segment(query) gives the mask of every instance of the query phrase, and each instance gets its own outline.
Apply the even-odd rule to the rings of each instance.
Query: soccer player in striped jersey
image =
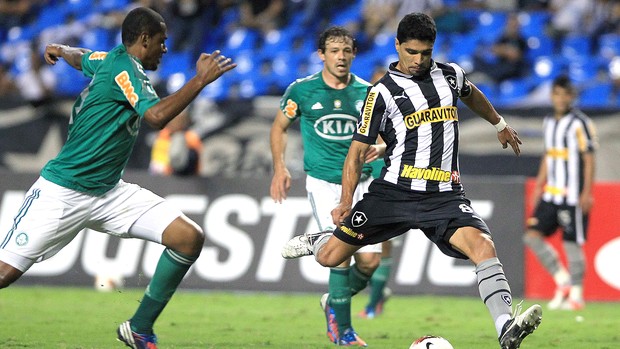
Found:
[[[199,256],[203,248],[204,236],[202,229],[179,210],[154,193],[137,185],[124,182],[121,177],[137,137],[142,120],[154,128],[162,128],[188,106],[205,86],[236,66],[232,61],[216,51],[212,54],[202,53],[196,63],[196,74],[175,93],[159,99],[144,70],[156,70],[166,50],[167,27],[161,15],[149,8],[139,7],[129,12],[122,23],[122,43],[108,52],[98,52],[55,44],[47,45],[44,56],[47,64],[55,64],[60,58],[92,80],[76,100],[70,117],[68,138],[57,156],[45,165],[38,180],[30,188],[10,230],[0,238],[0,288],[7,287],[22,276],[34,263],[50,258],[72,241],[79,232],[86,228],[124,238],[137,238],[158,243],[165,246],[144,296],[132,318],[122,323],[117,330],[117,338],[133,349],[157,349],[153,325],[189,269]]]
[[[567,76],[561,75],[552,82],[551,100],[553,107],[553,115],[546,117],[543,122],[544,138],[544,152],[540,165],[533,197],[536,207],[532,217],[528,219],[524,241],[532,250],[545,268],[553,277],[556,284],[556,293],[548,305],[550,309],[578,310],[584,308],[583,289],[583,281],[585,269],[585,260],[582,247],[586,240],[589,213],[593,204],[592,190],[595,173],[595,151],[597,144],[594,126],[590,118],[573,106],[577,92]],[[543,239],[556,232],[559,227],[563,233],[563,247],[567,259],[568,269],[563,265],[555,248]]]
[[[340,200],[342,169],[366,92],[370,84],[349,71],[356,52],[355,40],[347,30],[341,27],[330,27],[320,35],[317,54],[323,61],[323,70],[291,83],[281,99],[281,104],[272,126],[270,136],[274,173],[270,189],[271,197],[277,202],[282,202],[286,198],[290,185],[291,176],[286,166],[285,155],[288,128],[299,119],[304,151],[304,170],[306,174],[306,188],[315,220],[320,230],[335,229],[330,212]],[[355,254],[355,264],[351,265],[349,258],[331,267],[327,292],[320,300],[327,320],[327,335],[331,341],[340,345],[367,346],[352,327],[351,314],[351,297],[366,287],[371,276],[379,264],[381,257],[381,243],[366,246]],[[356,201],[366,192],[372,180],[370,164],[364,164],[361,170],[361,180],[355,194]],[[370,147],[369,161],[377,157],[376,147]]]
[[[470,260],[475,265],[480,295],[493,320],[501,349],[514,349],[519,347],[523,339],[537,328],[542,319],[542,308],[536,304],[521,312],[520,304],[512,314],[512,295],[487,225],[472,208],[470,202],[465,196],[459,173],[458,160],[459,134],[457,104],[459,99],[478,115],[496,127],[498,140],[504,148],[511,146],[515,154],[519,155],[521,142],[517,134],[498,113],[479,89],[467,79],[459,65],[435,62],[432,58],[433,48],[437,33],[433,19],[423,13],[413,13],[405,16],[398,25],[395,47],[398,54],[398,61],[391,64],[385,76],[368,91],[343,170],[341,201],[332,212],[332,220],[338,227],[333,231],[305,235],[291,239],[283,248],[283,255],[291,259],[312,254],[322,266],[335,266],[347,259],[362,246],[383,241],[416,228],[420,229],[445,255]],[[376,140],[379,135],[386,143],[385,165],[379,178],[374,180],[365,196],[353,206],[352,195],[357,185],[367,150]]]

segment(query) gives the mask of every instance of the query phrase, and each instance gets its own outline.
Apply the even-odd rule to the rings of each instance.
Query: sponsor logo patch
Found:
[[[136,93],[128,74],[127,71],[123,71],[115,77],[115,81],[122,91],[124,95],[134,108],[139,99],[139,97]]]
[[[457,108],[454,106],[446,106],[442,107],[434,108],[418,111],[408,115],[404,117],[405,124],[407,128],[412,129],[419,126],[423,124],[439,122],[450,121],[457,121],[458,117]]]
[[[434,167],[432,168],[420,168],[405,164],[400,174],[400,177],[405,178],[423,180],[428,180],[442,182],[453,182],[454,174],[449,171],[445,171],[439,168]],[[456,179],[459,180],[458,173]]]
[[[333,140],[348,140],[352,138],[356,126],[357,118],[353,116],[345,114],[330,114],[317,119],[314,124],[315,131],[321,138]]]
[[[369,132],[370,123],[372,118],[372,115],[377,96],[377,92],[371,90],[366,97],[364,109],[363,109],[360,122],[359,123],[357,132],[362,135],[368,136]]]
[[[354,231],[351,229],[345,226],[341,226],[340,229],[345,233],[350,236],[359,240],[361,240],[365,237],[364,236],[363,234],[359,234]]]
[[[95,51],[97,52],[93,52],[88,58],[88,60],[104,60],[108,53],[103,51]]]

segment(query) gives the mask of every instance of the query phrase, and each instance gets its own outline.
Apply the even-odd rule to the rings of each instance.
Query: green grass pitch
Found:
[[[159,337],[159,348],[215,348],[219,349],[254,348],[333,348],[326,338],[324,318],[319,306],[320,294],[226,293],[222,292],[193,292],[182,290],[176,294],[158,320],[155,329]],[[126,290],[102,293],[86,288],[24,287],[17,286],[0,291],[0,349],[25,348],[81,349],[92,348],[124,348],[115,338],[115,330],[118,324],[132,316],[144,290]],[[414,339],[426,334],[440,335],[448,339],[456,349],[499,349],[491,320],[485,307],[475,298],[424,296],[393,296],[386,305],[386,313],[374,320],[353,319],[356,330],[369,344],[369,348],[407,349]],[[620,303],[603,303],[589,302],[584,311],[576,312],[544,310],[542,323],[538,330],[523,342],[520,349],[615,349],[620,348]],[[367,299],[366,293],[354,297],[353,309],[356,314]],[[534,300],[525,300],[524,307],[534,304]]]

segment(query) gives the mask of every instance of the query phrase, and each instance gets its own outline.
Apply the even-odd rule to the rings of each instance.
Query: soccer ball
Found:
[[[95,277],[94,283],[94,287],[97,291],[104,292],[109,292],[117,290],[122,289],[124,285],[124,280],[123,276],[119,273],[98,273]]]
[[[441,337],[437,336],[428,335],[419,338],[412,343],[409,349],[454,349],[452,345],[445,339]]]

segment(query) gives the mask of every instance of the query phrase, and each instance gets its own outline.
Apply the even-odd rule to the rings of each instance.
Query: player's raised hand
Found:
[[[45,49],[44,56],[46,63],[51,65],[55,65],[61,55],[61,51],[63,47],[63,45],[53,44],[48,44]]]
[[[523,143],[522,142],[519,137],[517,131],[508,125],[501,131],[497,133],[498,139],[502,145],[503,148],[506,149],[509,143],[515,153],[518,157],[520,154],[520,149],[519,145]]]
[[[214,81],[227,72],[235,68],[237,64],[232,62],[232,59],[222,55],[220,51],[217,50],[210,54],[204,53],[200,55],[196,64],[196,74],[200,79],[206,85]]]

